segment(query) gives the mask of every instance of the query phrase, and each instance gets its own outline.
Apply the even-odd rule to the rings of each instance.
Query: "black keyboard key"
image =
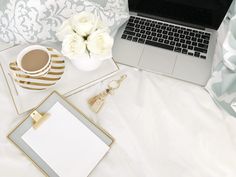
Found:
[[[136,23],[135,28],[140,28],[140,26],[141,25],[137,24]]]
[[[209,44],[209,41],[208,40],[204,40],[203,43],[205,44]]]
[[[135,32],[140,32],[140,29],[135,29]]]
[[[169,37],[167,35],[163,35],[163,38],[166,39]]]
[[[177,29],[173,28],[172,31],[173,32],[177,32]]]
[[[143,21],[139,21],[139,22],[140,25],[144,25],[145,22]]]
[[[121,37],[122,39],[126,39],[127,35],[123,34]]]
[[[132,41],[137,42],[138,38],[137,37],[133,37]]]
[[[169,45],[160,43],[147,40],[145,43],[145,44],[154,46],[169,50],[173,50],[174,48],[174,47]]]
[[[153,37],[153,41],[157,41],[159,39],[157,37]]]
[[[186,40],[186,44],[188,44],[188,45],[192,43],[190,42],[192,41]]]
[[[194,51],[205,53],[207,53],[207,51],[208,50],[204,49],[198,47],[194,47]]]
[[[194,36],[194,33],[192,32],[190,32],[190,36]]]
[[[195,52],[194,55],[195,57],[199,57],[200,55],[200,53],[199,52]]]
[[[146,34],[149,35],[152,33],[150,31],[146,31]]]
[[[126,31],[126,30],[122,33],[124,34],[131,35],[131,36],[135,35],[135,33],[130,31]]]
[[[145,26],[143,24],[140,28],[144,30],[145,28]]]
[[[192,36],[191,40],[196,42],[197,40],[197,38],[193,37]]]
[[[192,38],[189,36],[185,36],[186,41],[187,40],[190,40]]]
[[[151,30],[152,32],[156,32],[156,28],[152,28]]]
[[[193,56],[193,53],[192,52],[188,52],[188,55]]]
[[[152,36],[148,36],[147,39],[147,40],[151,40],[152,38]]]
[[[193,46],[190,46],[189,44],[188,48],[189,50],[193,50]]]
[[[196,39],[197,38],[200,38],[200,34],[196,33],[198,34],[195,34]]]
[[[206,39],[204,40],[209,40],[210,36],[202,35],[201,38]]]
[[[134,22],[134,19],[128,19],[130,20],[127,22],[132,23]]]
[[[187,48],[187,45],[186,44],[182,44],[182,48]]]
[[[141,37],[141,34],[140,33],[136,33],[135,37],[136,36],[137,37]]]
[[[159,37],[158,42],[162,42],[161,43],[164,41],[162,40],[164,39],[160,38]]]
[[[146,30],[150,31],[148,30],[151,30],[151,27],[148,26],[147,25]]]
[[[143,39],[138,39],[139,44],[140,43],[144,43],[146,41]]]
[[[148,36],[144,34],[140,37],[144,39]]]
[[[140,33],[145,33],[145,30],[141,30]]]
[[[135,23],[137,24],[139,21],[138,19],[135,19],[134,22]]]
[[[151,33],[152,36],[156,36],[157,34],[154,32]]]
[[[169,40],[173,40],[174,38],[171,36],[168,37]]]
[[[133,23],[128,22],[127,25],[127,26],[134,27],[136,25]]]
[[[185,40],[184,39],[180,39],[180,40],[181,43],[185,43]]]
[[[197,46],[197,43],[196,42],[192,42],[192,43],[193,46]]]
[[[202,43],[203,41],[203,39],[197,39],[197,42]]]
[[[206,49],[208,48],[208,45],[202,44],[203,43],[198,43],[198,47]]]
[[[190,33],[188,31],[184,31],[183,33],[184,35],[188,35]]]
[[[125,29],[125,30],[130,31],[134,31],[134,28],[132,27],[127,26]]]
[[[151,24],[149,22],[145,22],[145,26],[149,26]]]
[[[210,33],[204,33],[204,35],[205,35],[209,37],[210,37]]]
[[[162,37],[162,34],[158,33],[157,36],[158,37]]]
[[[178,47],[181,47],[181,43],[176,43],[177,48]]]
[[[168,35],[171,36],[173,35],[173,32],[168,32]]]
[[[175,37],[179,37],[179,34],[177,33],[174,34]]]
[[[167,34],[167,31],[163,31],[163,34]]]
[[[181,38],[185,38],[185,35],[181,34],[180,37]]]
[[[165,30],[166,28],[167,27],[163,25],[162,27],[161,25],[161,29]]]
[[[179,40],[179,38],[174,38],[174,41],[178,42]]]
[[[172,41],[171,40],[170,45],[174,46],[176,44],[174,43],[176,42]]]
[[[132,40],[132,36],[127,36],[126,40],[127,39],[128,40]]]
[[[206,59],[206,56],[201,55],[200,58],[205,59]]]
[[[177,47],[175,47],[174,51],[179,52],[181,52],[181,48]]]
[[[182,49],[182,53],[185,54],[187,54],[188,50],[186,49]]]
[[[150,25],[150,27],[154,27],[155,25],[156,24],[152,22]]]
[[[164,40],[164,41],[165,44],[169,44],[169,41],[168,40]]]

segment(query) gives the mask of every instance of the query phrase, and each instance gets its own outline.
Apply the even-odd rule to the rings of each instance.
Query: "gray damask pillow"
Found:
[[[24,43],[36,43],[44,41],[51,41],[53,42],[58,41],[55,35],[57,28],[61,25],[64,20],[68,18],[75,13],[83,11],[88,11],[93,13],[99,16],[103,21],[107,23],[113,33],[128,19],[128,4],[127,0],[60,0],[1,0],[0,9],[0,42],[15,44]]]

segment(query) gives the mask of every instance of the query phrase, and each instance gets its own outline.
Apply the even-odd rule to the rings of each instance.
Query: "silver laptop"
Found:
[[[156,73],[164,74],[169,76],[201,85],[205,85],[210,76],[212,63],[217,37],[217,31],[232,1],[233,0],[129,0],[130,17],[127,23],[120,28],[116,36],[113,51],[113,55],[116,62],[139,68]]]

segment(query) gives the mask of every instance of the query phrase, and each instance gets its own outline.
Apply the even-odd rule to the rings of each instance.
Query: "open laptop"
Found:
[[[120,28],[116,36],[113,51],[113,55],[116,62],[139,68],[156,73],[160,73],[183,80],[201,85],[205,85],[210,76],[212,63],[217,37],[217,31],[232,2],[232,0],[129,0],[130,18],[127,23]]]

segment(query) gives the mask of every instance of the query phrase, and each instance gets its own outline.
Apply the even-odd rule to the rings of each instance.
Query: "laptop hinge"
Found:
[[[202,30],[206,30],[204,29],[206,28],[199,25],[192,24],[179,21],[175,20],[162,17],[158,17],[153,15],[141,13],[138,13],[137,15],[142,17],[155,19],[156,20],[165,21],[163,22],[168,22],[184,26],[198,29]]]

